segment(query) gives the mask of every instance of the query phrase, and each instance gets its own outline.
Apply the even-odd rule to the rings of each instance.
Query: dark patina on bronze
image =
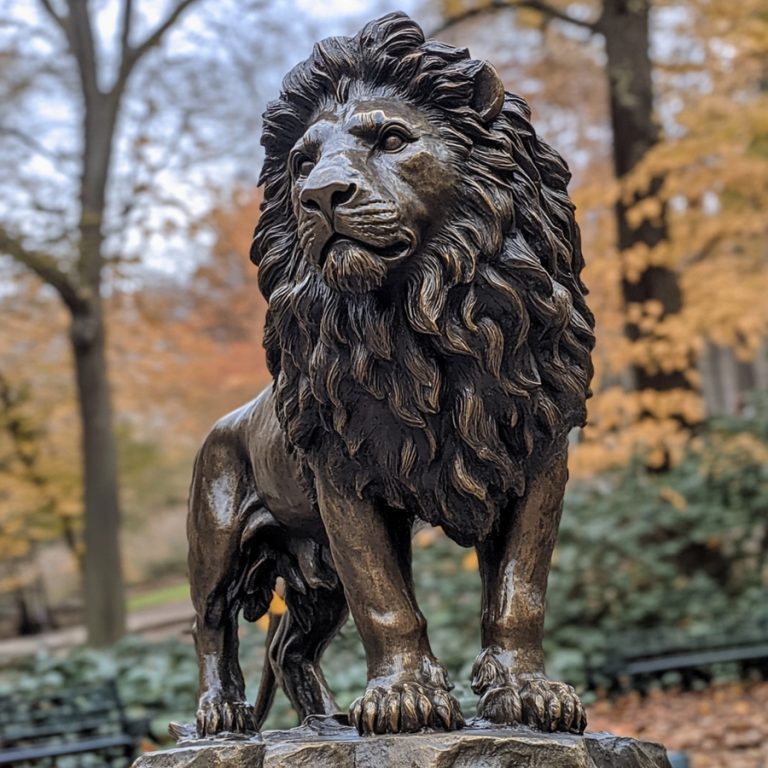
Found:
[[[563,160],[533,132],[526,102],[505,90],[490,64],[470,58],[467,50],[426,39],[416,22],[398,12],[369,23],[354,37],[328,38],[286,76],[280,97],[264,113],[264,202],[251,253],[268,306],[264,341],[274,382],[252,402],[219,421],[196,459],[188,522],[190,571],[200,672],[198,736],[259,730],[278,682],[301,717],[338,713],[319,664],[322,652],[351,612],[364,643],[368,667],[368,688],[350,708],[350,720],[362,734],[460,728],[465,723],[444,668],[431,652],[423,615],[415,601],[411,568],[411,533],[417,520],[440,526],[460,545],[476,547],[483,587],[482,642],[472,679],[480,717],[499,724],[526,724],[545,731],[584,731],[585,713],[573,688],[545,677],[542,643],[546,583],[562,508],[568,432],[583,423],[592,370],[593,318],[585,304],[579,232],[567,191],[569,173]],[[238,657],[237,615],[252,621],[266,614],[278,576],[285,580],[287,611],[272,627],[261,689],[254,708],[247,703]]]

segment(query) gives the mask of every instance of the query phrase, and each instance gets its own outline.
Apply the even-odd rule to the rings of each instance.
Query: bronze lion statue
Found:
[[[583,424],[592,371],[593,323],[580,277],[583,261],[565,163],[533,130],[525,101],[505,91],[493,68],[461,49],[426,39],[417,23],[397,12],[366,25],[356,36],[327,38],[285,77],[280,96],[264,113],[263,205],[251,252],[268,305],[264,342],[273,383],[252,402],[221,420],[206,439],[196,461],[189,511],[190,570],[201,684],[196,727],[200,736],[260,729],[278,682],[301,717],[339,712],[319,665],[320,655],[351,612],[365,646],[368,670],[367,690],[350,707],[349,717],[361,734],[459,728],[465,723],[445,670],[430,649],[425,620],[414,598],[410,534],[419,521],[442,527],[455,542],[476,548],[482,585],[482,646],[472,673],[479,715],[491,722],[581,733],[587,722],[574,688],[545,676],[542,642],[547,577],[563,506],[568,431]],[[253,622],[267,612],[277,577],[284,579],[287,611],[271,629],[264,679],[254,708],[247,703],[238,658],[238,614]]]

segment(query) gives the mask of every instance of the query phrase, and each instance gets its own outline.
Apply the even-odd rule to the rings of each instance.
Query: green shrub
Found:
[[[552,662],[570,678],[580,682],[585,655],[599,661],[624,633],[654,630],[659,636],[674,634],[689,640],[713,633],[739,635],[746,627],[768,619],[768,408],[766,399],[756,400],[753,417],[748,420],[724,420],[713,423],[695,439],[683,463],[664,473],[648,473],[639,465],[595,482],[576,484],[570,487],[548,594],[548,639]]]

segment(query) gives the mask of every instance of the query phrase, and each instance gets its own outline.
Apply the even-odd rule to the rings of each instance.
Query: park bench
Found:
[[[709,684],[718,668],[726,668],[743,679],[754,672],[768,679],[768,621],[742,624],[728,632],[694,636],[679,632],[637,632],[623,634],[614,638],[611,651],[599,663],[587,663],[587,687],[591,689],[605,688],[610,693],[620,693],[627,690],[636,690],[645,695],[653,683],[663,682],[672,673],[683,688],[691,689],[697,681]]]
[[[136,755],[141,738],[149,733],[148,721],[144,719],[129,719],[125,711],[114,680],[102,684],[30,694],[13,694],[0,697],[0,766],[70,768],[128,767]]]

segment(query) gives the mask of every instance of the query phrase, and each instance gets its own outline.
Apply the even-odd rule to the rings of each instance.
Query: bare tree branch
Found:
[[[442,33],[456,25],[472,18],[477,17],[496,10],[525,8],[535,10],[546,16],[589,30],[594,33],[601,32],[599,21],[591,22],[576,18],[543,0],[493,0],[490,4],[479,7],[470,8],[458,15],[447,19],[431,32],[430,36],[435,36]]]
[[[0,225],[0,252],[8,255],[22,265],[28,268],[47,284],[51,286],[57,291],[64,302],[72,311],[82,308],[87,302],[70,276],[60,269],[54,258],[47,254],[31,250],[25,247],[19,239],[11,235]]]
[[[123,52],[119,76],[112,91],[122,90],[132,69],[145,54],[155,46],[159,44],[166,33],[176,22],[181,15],[195,0],[180,0],[162,23],[142,42],[133,48],[126,43]],[[130,11],[130,0],[126,0],[126,12]]]
[[[552,18],[589,30],[594,33],[599,32],[599,24],[595,21],[587,21],[574,17],[543,0],[521,0],[516,4],[521,7],[539,11],[541,13]]]
[[[121,33],[120,37],[121,43],[121,66],[126,60],[126,56],[129,50],[129,41],[132,22],[133,6],[132,0],[124,0],[123,4],[122,21]]]
[[[8,136],[13,138],[22,143],[35,153],[45,157],[56,163],[73,160],[77,158],[73,153],[55,152],[46,147],[30,135],[12,126],[0,124],[0,136]]]
[[[42,7],[47,14],[59,27],[67,37],[69,36],[66,19],[60,15],[53,7],[50,0],[40,0]]]
[[[72,52],[76,60],[81,80],[86,106],[91,105],[100,94],[98,86],[98,63],[91,21],[86,2],[82,0],[68,0],[69,14],[65,27]]]

